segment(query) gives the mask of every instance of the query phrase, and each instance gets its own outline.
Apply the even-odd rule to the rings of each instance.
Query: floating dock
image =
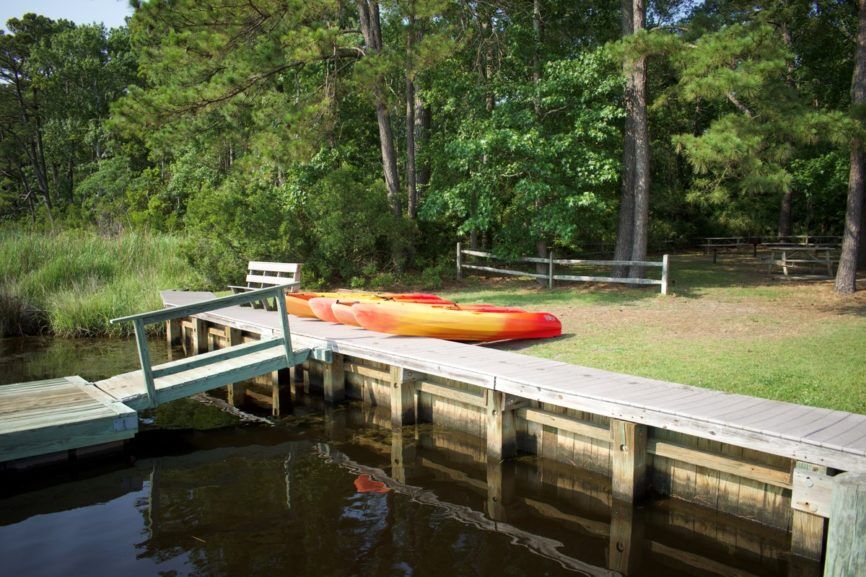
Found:
[[[57,452],[121,441],[134,437],[138,430],[138,419],[135,411],[80,377],[71,376],[48,380],[0,386],[0,462],[9,461]]]

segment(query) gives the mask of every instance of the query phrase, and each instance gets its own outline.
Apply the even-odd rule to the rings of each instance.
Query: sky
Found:
[[[96,22],[104,23],[107,28],[122,26],[125,18],[133,13],[128,0],[0,0],[0,28],[5,29],[5,24],[8,19],[21,16],[26,13],[31,12],[43,15],[53,19],[67,19],[79,24],[88,24]]]

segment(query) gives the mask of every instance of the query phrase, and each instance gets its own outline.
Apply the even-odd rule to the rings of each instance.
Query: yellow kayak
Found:
[[[465,310],[457,306],[430,306],[421,304],[382,301],[378,302],[359,302],[352,305],[355,320],[364,328],[375,331],[408,336],[422,336],[461,341],[489,341],[519,339],[549,338],[561,335],[561,324],[558,318],[547,312],[529,312],[507,307],[486,306],[475,310]]]

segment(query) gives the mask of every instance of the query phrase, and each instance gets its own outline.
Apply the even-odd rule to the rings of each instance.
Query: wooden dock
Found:
[[[866,416],[715,391],[605,371],[483,347],[433,339],[385,335],[358,328],[291,317],[290,326],[294,344],[328,349],[334,355],[331,363],[311,361],[304,364],[304,391],[319,389],[330,403],[353,397],[375,405],[389,406],[393,427],[421,421],[432,422],[485,438],[489,458],[502,459],[522,450],[609,476],[612,496],[619,501],[636,502],[649,490],[790,531],[792,554],[821,560],[835,477],[843,471],[866,472]],[[280,333],[278,314],[242,307],[230,307],[193,316],[168,331],[175,342],[183,338],[200,350],[220,347],[220,335],[232,330],[250,338],[271,338]],[[163,292],[166,307],[183,306],[214,296],[210,293]]]

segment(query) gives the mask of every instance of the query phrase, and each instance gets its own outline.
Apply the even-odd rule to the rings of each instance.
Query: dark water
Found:
[[[0,493],[0,561],[5,575],[310,575],[446,576],[451,575],[616,575],[609,566],[631,575],[662,576],[730,574],[788,575],[787,534],[669,500],[634,509],[610,503],[608,479],[558,464],[525,457],[503,463],[486,463],[483,442],[425,424],[395,432],[384,426],[390,415],[356,403],[328,409],[313,399],[298,399],[290,415],[272,425],[236,425],[208,431],[153,429],[141,434],[133,443],[134,464],[120,460],[5,475]],[[4,382],[76,373],[91,379],[136,366],[132,343],[42,341],[32,354],[21,352],[32,342],[3,344],[0,368]]]

